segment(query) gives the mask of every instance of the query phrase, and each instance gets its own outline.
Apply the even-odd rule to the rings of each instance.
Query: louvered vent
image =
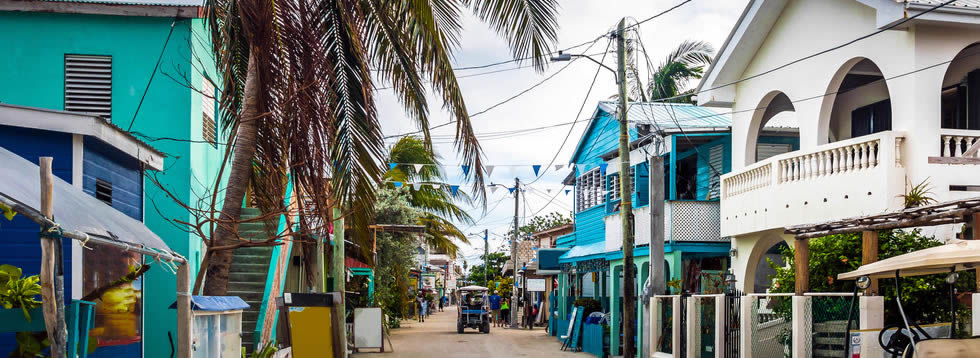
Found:
[[[102,116],[108,119],[111,115],[112,56],[65,55],[65,111],[84,113]]]
[[[102,201],[108,205],[112,206],[112,194],[113,188],[112,183],[101,179],[96,179],[96,185],[95,196],[98,200]]]
[[[215,114],[215,92],[214,85],[206,79],[202,81],[202,112],[203,110],[202,123],[203,139],[211,144],[211,145],[216,146],[216,127],[214,118]]]

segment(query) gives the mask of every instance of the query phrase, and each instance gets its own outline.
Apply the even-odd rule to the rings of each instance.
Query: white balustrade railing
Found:
[[[941,142],[941,157],[962,157],[964,152],[979,140],[980,142],[980,131],[970,130],[960,130],[944,129],[940,136]],[[969,157],[980,157],[980,151]]]
[[[887,151],[891,153],[896,167],[902,167],[901,156],[901,148],[905,133],[893,131],[879,133],[822,145],[813,149],[796,151],[775,156],[749,166],[737,172],[730,173],[722,178],[722,197],[726,198],[784,183],[802,182],[830,176],[842,175],[875,169],[884,164],[883,154]]]

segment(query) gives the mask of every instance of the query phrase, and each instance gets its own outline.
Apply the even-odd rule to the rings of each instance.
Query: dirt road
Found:
[[[359,353],[351,357],[376,358],[443,358],[466,357],[575,357],[584,358],[590,356],[584,353],[560,352],[560,342],[554,337],[548,336],[545,328],[536,328],[532,330],[516,330],[492,327],[490,334],[483,334],[474,329],[466,329],[463,334],[456,334],[456,307],[451,307],[442,312],[435,313],[423,323],[415,321],[402,321],[402,328],[394,329],[391,337],[395,353]]]

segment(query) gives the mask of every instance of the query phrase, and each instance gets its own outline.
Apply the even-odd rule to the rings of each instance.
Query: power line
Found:
[[[947,0],[947,1],[907,18],[870,33],[832,47],[800,58],[762,72],[734,81],[702,90],[689,94],[683,94],[665,98],[654,99],[653,101],[669,101],[675,99],[686,97],[730,86],[756,78],[766,75],[801,62],[836,50],[850,45],[865,39],[872,37],[906,23],[921,16],[943,7],[957,0]]]
[[[163,45],[159,54],[153,70],[135,111],[132,118],[130,123],[126,130],[128,133],[131,129],[140,110],[147,93],[158,69],[164,53],[174,30],[177,18],[175,17],[171,25],[170,29]]]

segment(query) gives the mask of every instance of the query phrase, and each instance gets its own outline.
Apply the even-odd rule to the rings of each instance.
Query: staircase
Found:
[[[227,294],[231,296],[239,296],[249,304],[249,308],[243,312],[242,323],[242,344],[250,353],[254,348],[254,344],[259,337],[253,337],[256,327],[265,291],[267,278],[273,247],[268,245],[267,247],[248,247],[236,249],[231,264]],[[252,241],[265,241],[269,236],[266,225],[260,222],[244,223],[239,225],[239,232],[241,237]],[[242,208],[242,219],[255,218],[261,214],[260,210],[255,208]],[[270,228],[276,228],[278,223],[272,222]]]

